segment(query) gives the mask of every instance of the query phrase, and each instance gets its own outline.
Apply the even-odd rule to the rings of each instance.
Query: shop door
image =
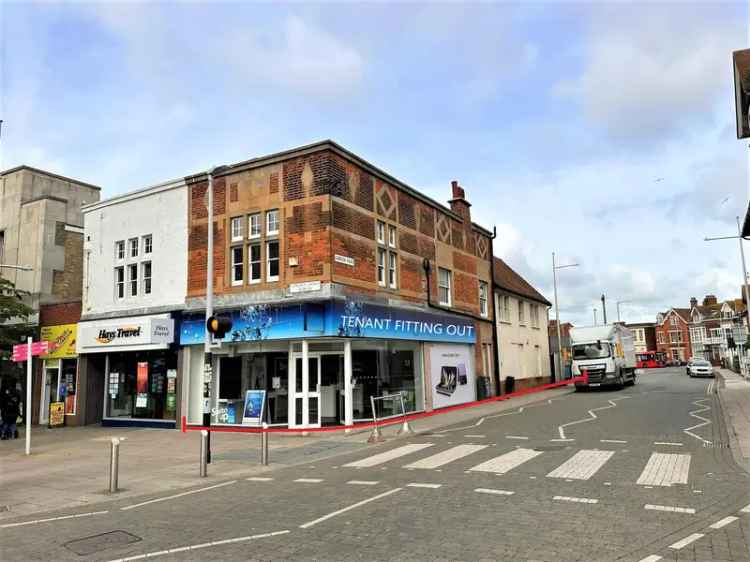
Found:
[[[305,381],[302,365],[302,358],[299,354],[294,359],[295,379],[293,398],[295,402],[295,413],[294,420],[290,420],[290,427],[321,427],[320,392],[320,355],[308,355],[308,375]]]
[[[43,394],[40,406],[39,424],[44,425],[48,423],[49,407],[50,402],[59,400],[58,396],[60,380],[59,366],[58,367],[45,369],[45,379],[43,389]]]

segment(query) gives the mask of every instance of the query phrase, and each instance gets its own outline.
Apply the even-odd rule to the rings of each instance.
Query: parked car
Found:
[[[691,377],[714,377],[713,368],[710,362],[704,359],[691,359],[688,363],[686,369],[687,375]]]

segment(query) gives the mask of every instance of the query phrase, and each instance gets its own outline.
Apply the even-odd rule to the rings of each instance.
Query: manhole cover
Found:
[[[142,540],[139,536],[120,530],[109,532],[74,540],[64,544],[65,547],[78,555],[85,556],[108,549],[125,546]]]
[[[536,446],[535,445],[534,450],[541,451],[549,451],[562,450],[566,448],[566,446],[562,445],[544,445],[542,446]]]

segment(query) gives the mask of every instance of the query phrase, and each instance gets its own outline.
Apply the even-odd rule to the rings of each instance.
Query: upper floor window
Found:
[[[385,286],[386,284],[385,274],[386,266],[386,250],[382,248],[377,248],[377,281],[380,286]]]
[[[439,304],[446,306],[451,306],[451,271],[447,269],[439,267],[438,270],[438,294]]]
[[[385,244],[385,231],[386,227],[385,223],[381,221],[377,221],[377,225],[376,236],[377,242],[381,244]]]
[[[115,299],[123,299],[125,296],[125,272],[123,266],[119,266],[114,269],[115,293]],[[123,243],[123,249],[124,247],[124,241]]]
[[[677,326],[678,324],[678,320],[676,316],[677,315],[672,315],[671,319],[670,317],[670,322],[672,326]]]
[[[261,282],[261,243],[249,245],[249,261],[248,266],[249,284],[255,284]]]
[[[279,234],[279,212],[278,208],[273,210],[267,211],[266,215],[267,233],[269,235],[275,235]]]
[[[510,308],[510,297],[506,295],[502,296],[501,316],[501,320],[506,322],[510,322],[511,315]]]
[[[134,258],[138,257],[139,251],[139,242],[138,238],[132,238],[129,240],[130,250],[130,258]]]
[[[231,241],[241,241],[243,238],[243,217],[235,217],[231,219]]]
[[[142,237],[143,254],[151,254],[153,249],[153,246],[152,235],[149,234]]]
[[[394,252],[388,252],[388,272],[389,286],[394,289],[397,288],[397,254]]]
[[[124,260],[125,258],[125,242],[124,240],[120,240],[115,243],[115,256],[117,260]]]
[[[231,249],[231,282],[232,286],[237,286],[242,285],[243,282],[244,254],[242,246],[237,246],[232,248]]]
[[[280,258],[279,251],[279,240],[267,241],[266,248],[267,257],[266,262],[266,277],[268,282],[278,281],[279,279]]]
[[[129,287],[128,296],[138,296],[138,263],[134,264],[128,264],[128,277]]]
[[[484,281],[479,281],[479,301],[480,315],[486,317],[488,314],[488,284]]]
[[[142,276],[142,291],[144,295],[152,294],[151,293],[152,270],[150,261],[146,261],[141,264]]]
[[[657,343],[663,344],[664,343],[664,334],[662,331],[658,331],[657,334]]]
[[[539,327],[539,306],[535,304],[530,304],[530,317],[531,325],[534,329]]]
[[[388,244],[391,248],[395,248],[396,246],[396,227],[394,226],[389,225],[388,228]]]
[[[255,213],[248,216],[248,237],[252,239],[253,238],[259,238],[261,235],[261,213]]]
[[[519,299],[518,300],[518,319],[519,325],[525,325],[525,311],[524,311],[526,303]]]

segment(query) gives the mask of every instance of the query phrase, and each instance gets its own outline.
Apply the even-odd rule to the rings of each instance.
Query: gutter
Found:
[[[495,395],[500,396],[502,392],[500,381],[500,376],[499,361],[500,355],[498,330],[497,311],[495,308],[496,299],[495,290],[495,269],[494,246],[494,241],[497,236],[497,231],[496,226],[493,226],[493,232],[490,238],[491,279],[491,289],[493,312],[492,334],[494,351],[493,364],[493,377],[495,381]]]

